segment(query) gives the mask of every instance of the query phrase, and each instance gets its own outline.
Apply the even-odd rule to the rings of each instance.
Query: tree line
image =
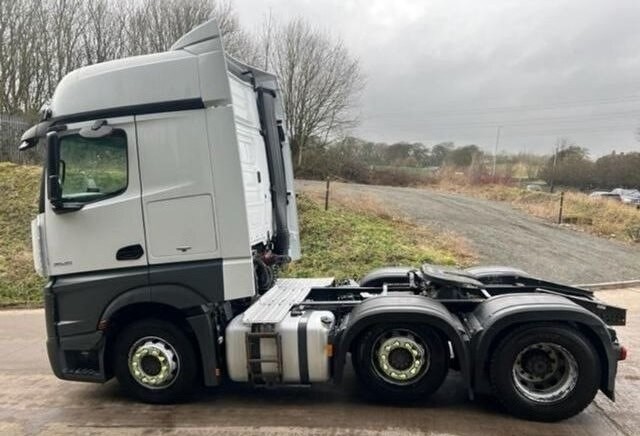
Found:
[[[456,146],[453,142],[444,142],[430,147],[420,142],[399,142],[390,144],[382,142],[374,142],[351,136],[347,136],[338,140],[327,142],[315,137],[311,138],[304,162],[297,167],[296,177],[322,179],[328,177],[336,177],[361,183],[368,183],[398,185],[409,185],[430,182],[435,170],[444,166],[463,168],[477,167],[483,164],[485,155],[477,145]]]
[[[443,142],[430,147],[420,142],[410,142],[402,141],[394,143],[375,142],[351,136],[329,143],[324,143],[315,138],[311,141],[310,149],[317,154],[330,153],[336,151],[368,165],[388,165],[404,167],[437,167],[447,164],[463,167],[468,166],[474,161],[485,155],[478,145],[457,146],[452,142]]]
[[[354,109],[365,81],[358,60],[351,55],[341,41],[316,28],[301,18],[282,23],[268,15],[259,29],[249,31],[242,27],[230,0],[0,0],[0,113],[19,116],[35,122],[39,108],[52,95],[56,85],[66,73],[83,66],[124,57],[165,51],[183,34],[210,18],[217,18],[226,51],[233,57],[277,74],[283,94],[283,104],[288,121],[289,134],[296,161],[300,166],[309,138],[321,137],[328,141],[357,122]]]
[[[412,185],[437,182],[454,174],[462,176],[467,183],[515,183],[519,181],[544,181],[550,186],[560,186],[583,190],[623,188],[640,188],[640,152],[613,153],[592,160],[587,149],[573,144],[568,139],[560,139],[557,152],[551,155],[539,155],[528,153],[507,154],[502,153],[495,156],[496,172],[493,171],[494,156],[484,151],[476,144],[458,146],[452,142],[444,142],[430,146],[417,142],[402,142],[392,143],[374,142],[355,137],[347,137],[340,140],[326,143],[317,139],[311,141],[305,162],[298,168],[297,176],[318,179],[336,177],[362,183],[401,185]]]
[[[548,157],[540,175],[548,184],[571,187],[583,190],[603,189],[608,190],[615,188],[627,188],[636,189],[640,188],[640,152],[617,153],[614,151],[607,155],[594,159],[590,158],[588,150],[580,146],[564,144],[553,156]]]

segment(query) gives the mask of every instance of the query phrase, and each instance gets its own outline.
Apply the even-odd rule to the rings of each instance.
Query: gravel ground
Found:
[[[567,283],[591,283],[624,280],[640,279],[640,247],[602,238],[556,225],[516,210],[508,204],[468,197],[456,194],[448,194],[421,189],[332,183],[332,190],[337,190],[341,193],[355,196],[372,195],[392,211],[398,212],[416,223],[439,229],[454,231],[467,239],[478,256],[480,264],[506,265],[520,268],[534,275]],[[296,181],[298,191],[324,190],[324,182]]]

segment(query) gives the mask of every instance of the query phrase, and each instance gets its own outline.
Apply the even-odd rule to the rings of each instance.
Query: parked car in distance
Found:
[[[543,190],[542,186],[538,184],[529,184],[524,188],[528,191],[537,192],[542,192]]]
[[[619,195],[621,201],[625,204],[636,205],[640,205],[640,192],[636,189],[628,189],[616,188],[610,192]]]
[[[620,194],[607,191],[593,191],[589,196],[593,198],[604,199],[616,201],[622,201],[621,198]]]

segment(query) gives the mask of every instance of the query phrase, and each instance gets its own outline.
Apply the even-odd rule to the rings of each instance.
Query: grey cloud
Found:
[[[567,136],[599,155],[614,149],[621,151],[640,149],[633,132],[640,123],[640,33],[636,30],[640,17],[640,3],[636,0],[554,0],[520,1],[499,0],[483,1],[355,0],[299,1],[273,0],[236,0],[235,6],[245,27],[256,27],[268,11],[283,19],[301,15],[329,33],[342,38],[353,53],[360,58],[367,77],[367,86],[361,100],[362,123],[355,133],[372,140],[394,141],[405,140],[429,143],[450,140],[460,143],[474,143],[492,150],[497,125],[504,124],[501,150],[549,152],[558,136]],[[510,110],[483,109],[511,106]]]

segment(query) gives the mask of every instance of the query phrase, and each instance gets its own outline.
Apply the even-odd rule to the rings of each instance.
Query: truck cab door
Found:
[[[133,116],[68,124],[66,130],[59,133],[60,143],[60,181],[62,200],[80,206],[78,210],[68,211],[55,209],[49,201],[44,201],[47,265],[50,276],[147,265],[147,261],[142,214],[140,185],[135,126]]]

